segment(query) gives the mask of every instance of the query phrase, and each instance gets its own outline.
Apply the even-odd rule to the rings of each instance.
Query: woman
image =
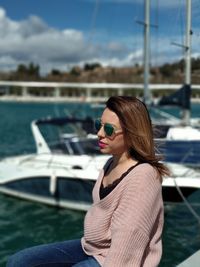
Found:
[[[145,104],[135,97],[118,96],[109,98],[106,103],[106,107],[100,119],[95,121],[95,125],[99,141],[99,146],[102,153],[111,154],[112,156],[105,165],[98,178],[93,190],[93,204],[85,216],[84,227],[84,235],[82,239],[63,242],[26,249],[16,254],[9,259],[7,267],[59,266],[94,267],[100,266],[107,267],[157,267],[160,261],[162,252],[162,244],[161,240],[163,225],[163,205],[161,187],[162,176],[169,174],[167,168],[160,162],[160,158],[155,155],[155,149],[153,137],[153,131],[150,118]]]

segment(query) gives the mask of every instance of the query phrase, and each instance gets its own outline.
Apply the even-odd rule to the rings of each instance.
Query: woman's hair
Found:
[[[129,155],[140,162],[145,162],[150,164],[156,168],[161,176],[165,175],[169,175],[169,171],[167,167],[161,162],[160,162],[163,158],[155,153],[156,147],[154,141],[153,127],[152,125],[150,116],[146,106],[144,103],[135,97],[125,96],[112,96],[107,100],[106,105],[107,108],[112,111],[115,112],[119,119],[124,133],[124,138],[129,151]]]

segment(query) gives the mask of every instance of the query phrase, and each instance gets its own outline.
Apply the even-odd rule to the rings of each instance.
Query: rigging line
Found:
[[[143,41],[143,29],[142,29],[140,21],[142,21],[141,17],[142,17],[141,13],[142,13],[141,7],[140,7],[137,5],[136,5],[134,21],[136,26],[135,27],[135,32],[136,38],[133,38],[133,48],[134,50],[132,58],[133,63],[134,63],[141,66],[142,65],[141,52],[141,48]],[[134,5],[133,8],[135,8]],[[133,33],[134,35],[134,30]]]
[[[179,8],[180,15],[179,13],[180,17],[180,31],[181,41],[182,47],[182,51],[181,56],[182,54],[182,59],[184,58],[185,50],[185,46],[184,48],[185,42],[185,30],[186,24],[185,20],[186,16],[186,2],[185,5],[181,5],[181,3],[180,4],[180,10]],[[184,7],[185,11],[183,9]],[[181,2],[181,0],[179,1]]]
[[[182,16],[180,19],[180,23],[181,27],[180,31],[182,38],[182,45],[185,45],[185,41],[184,43],[185,37],[185,30],[184,30],[186,23],[184,23],[186,15],[186,10],[184,13],[182,8],[182,14],[181,12]],[[185,48],[186,47],[183,47],[182,52],[182,58],[184,58]],[[186,3],[185,5],[185,11],[186,9]],[[184,19],[183,16],[183,12],[184,14]]]
[[[192,2],[192,14],[193,14],[192,18],[194,22],[194,26],[196,24],[198,25],[199,24],[200,16],[200,11],[199,13],[200,7],[200,1],[198,0],[195,1],[193,0],[195,2]],[[194,35],[195,36],[199,39],[200,35],[200,31],[198,27],[198,30],[196,26],[195,28]]]
[[[153,45],[155,49],[152,52],[153,55],[154,53],[154,63],[151,65],[154,65],[155,68],[158,64],[159,47],[159,0],[154,0],[156,1],[155,6],[155,14],[154,18],[155,22],[153,23],[155,30],[155,38],[153,38],[154,40],[154,45]]]
[[[155,20],[156,30],[155,28],[156,32],[156,41],[157,39],[156,44],[155,59],[155,65],[158,66],[158,59],[160,51],[159,50],[159,14],[160,4],[159,0],[157,0],[156,3],[156,11]]]
[[[174,183],[179,194],[183,200],[185,204],[189,210],[196,219],[199,225],[200,225],[200,217],[193,208],[187,200],[183,194],[180,188],[177,184],[175,178],[174,179]]]
[[[96,28],[97,15],[98,15],[100,0],[96,0],[95,3],[93,12],[92,17],[91,24],[91,28],[90,33],[88,39],[88,43],[91,44],[93,40]]]
[[[170,27],[171,32],[169,32],[169,36],[171,35],[172,37],[177,39],[177,25],[180,25],[181,17],[182,12],[183,14],[183,7],[182,0],[179,0],[178,11],[177,9],[176,15],[173,20],[172,22],[172,26],[173,24],[174,26],[171,31],[171,28]],[[181,43],[183,44],[183,26],[182,24],[181,30],[180,37],[181,35],[182,39]],[[183,16],[182,18],[182,22],[183,24]],[[171,43],[174,41],[170,42]],[[180,29],[179,27],[178,29]],[[174,23],[173,22],[174,20]],[[175,41],[176,43],[176,40]]]

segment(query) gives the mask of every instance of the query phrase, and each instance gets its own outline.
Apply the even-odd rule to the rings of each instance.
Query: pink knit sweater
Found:
[[[145,163],[137,166],[125,176],[121,182],[117,185],[111,193],[100,201],[99,194],[100,186],[105,172],[101,171],[93,190],[93,204],[86,215],[84,223],[84,236],[82,239],[82,246],[86,254],[94,256],[102,267],[155,267],[159,264],[162,252],[162,244],[161,237],[163,226],[163,205],[161,189],[161,184],[156,170],[150,164]]]

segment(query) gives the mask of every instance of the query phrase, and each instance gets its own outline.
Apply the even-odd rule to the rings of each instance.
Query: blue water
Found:
[[[8,197],[0,194],[0,256],[0,266],[4,266],[8,256],[16,251],[26,247],[49,242],[81,237],[83,226],[84,213],[65,209],[58,209],[39,204]],[[95,117],[99,116],[100,111],[91,109],[87,104],[54,104],[44,103],[40,104],[32,103],[10,103],[0,102],[0,157],[30,153],[35,151],[35,147],[30,128],[30,123],[32,120],[48,116],[61,116],[69,112],[77,115],[83,117],[88,113]],[[184,204],[176,204],[165,207],[165,222],[163,238],[163,256],[160,267],[173,267],[200,248],[200,226],[196,220]],[[196,192],[190,199],[196,212],[200,215],[200,192]],[[200,105],[192,105],[193,116],[200,116]]]

